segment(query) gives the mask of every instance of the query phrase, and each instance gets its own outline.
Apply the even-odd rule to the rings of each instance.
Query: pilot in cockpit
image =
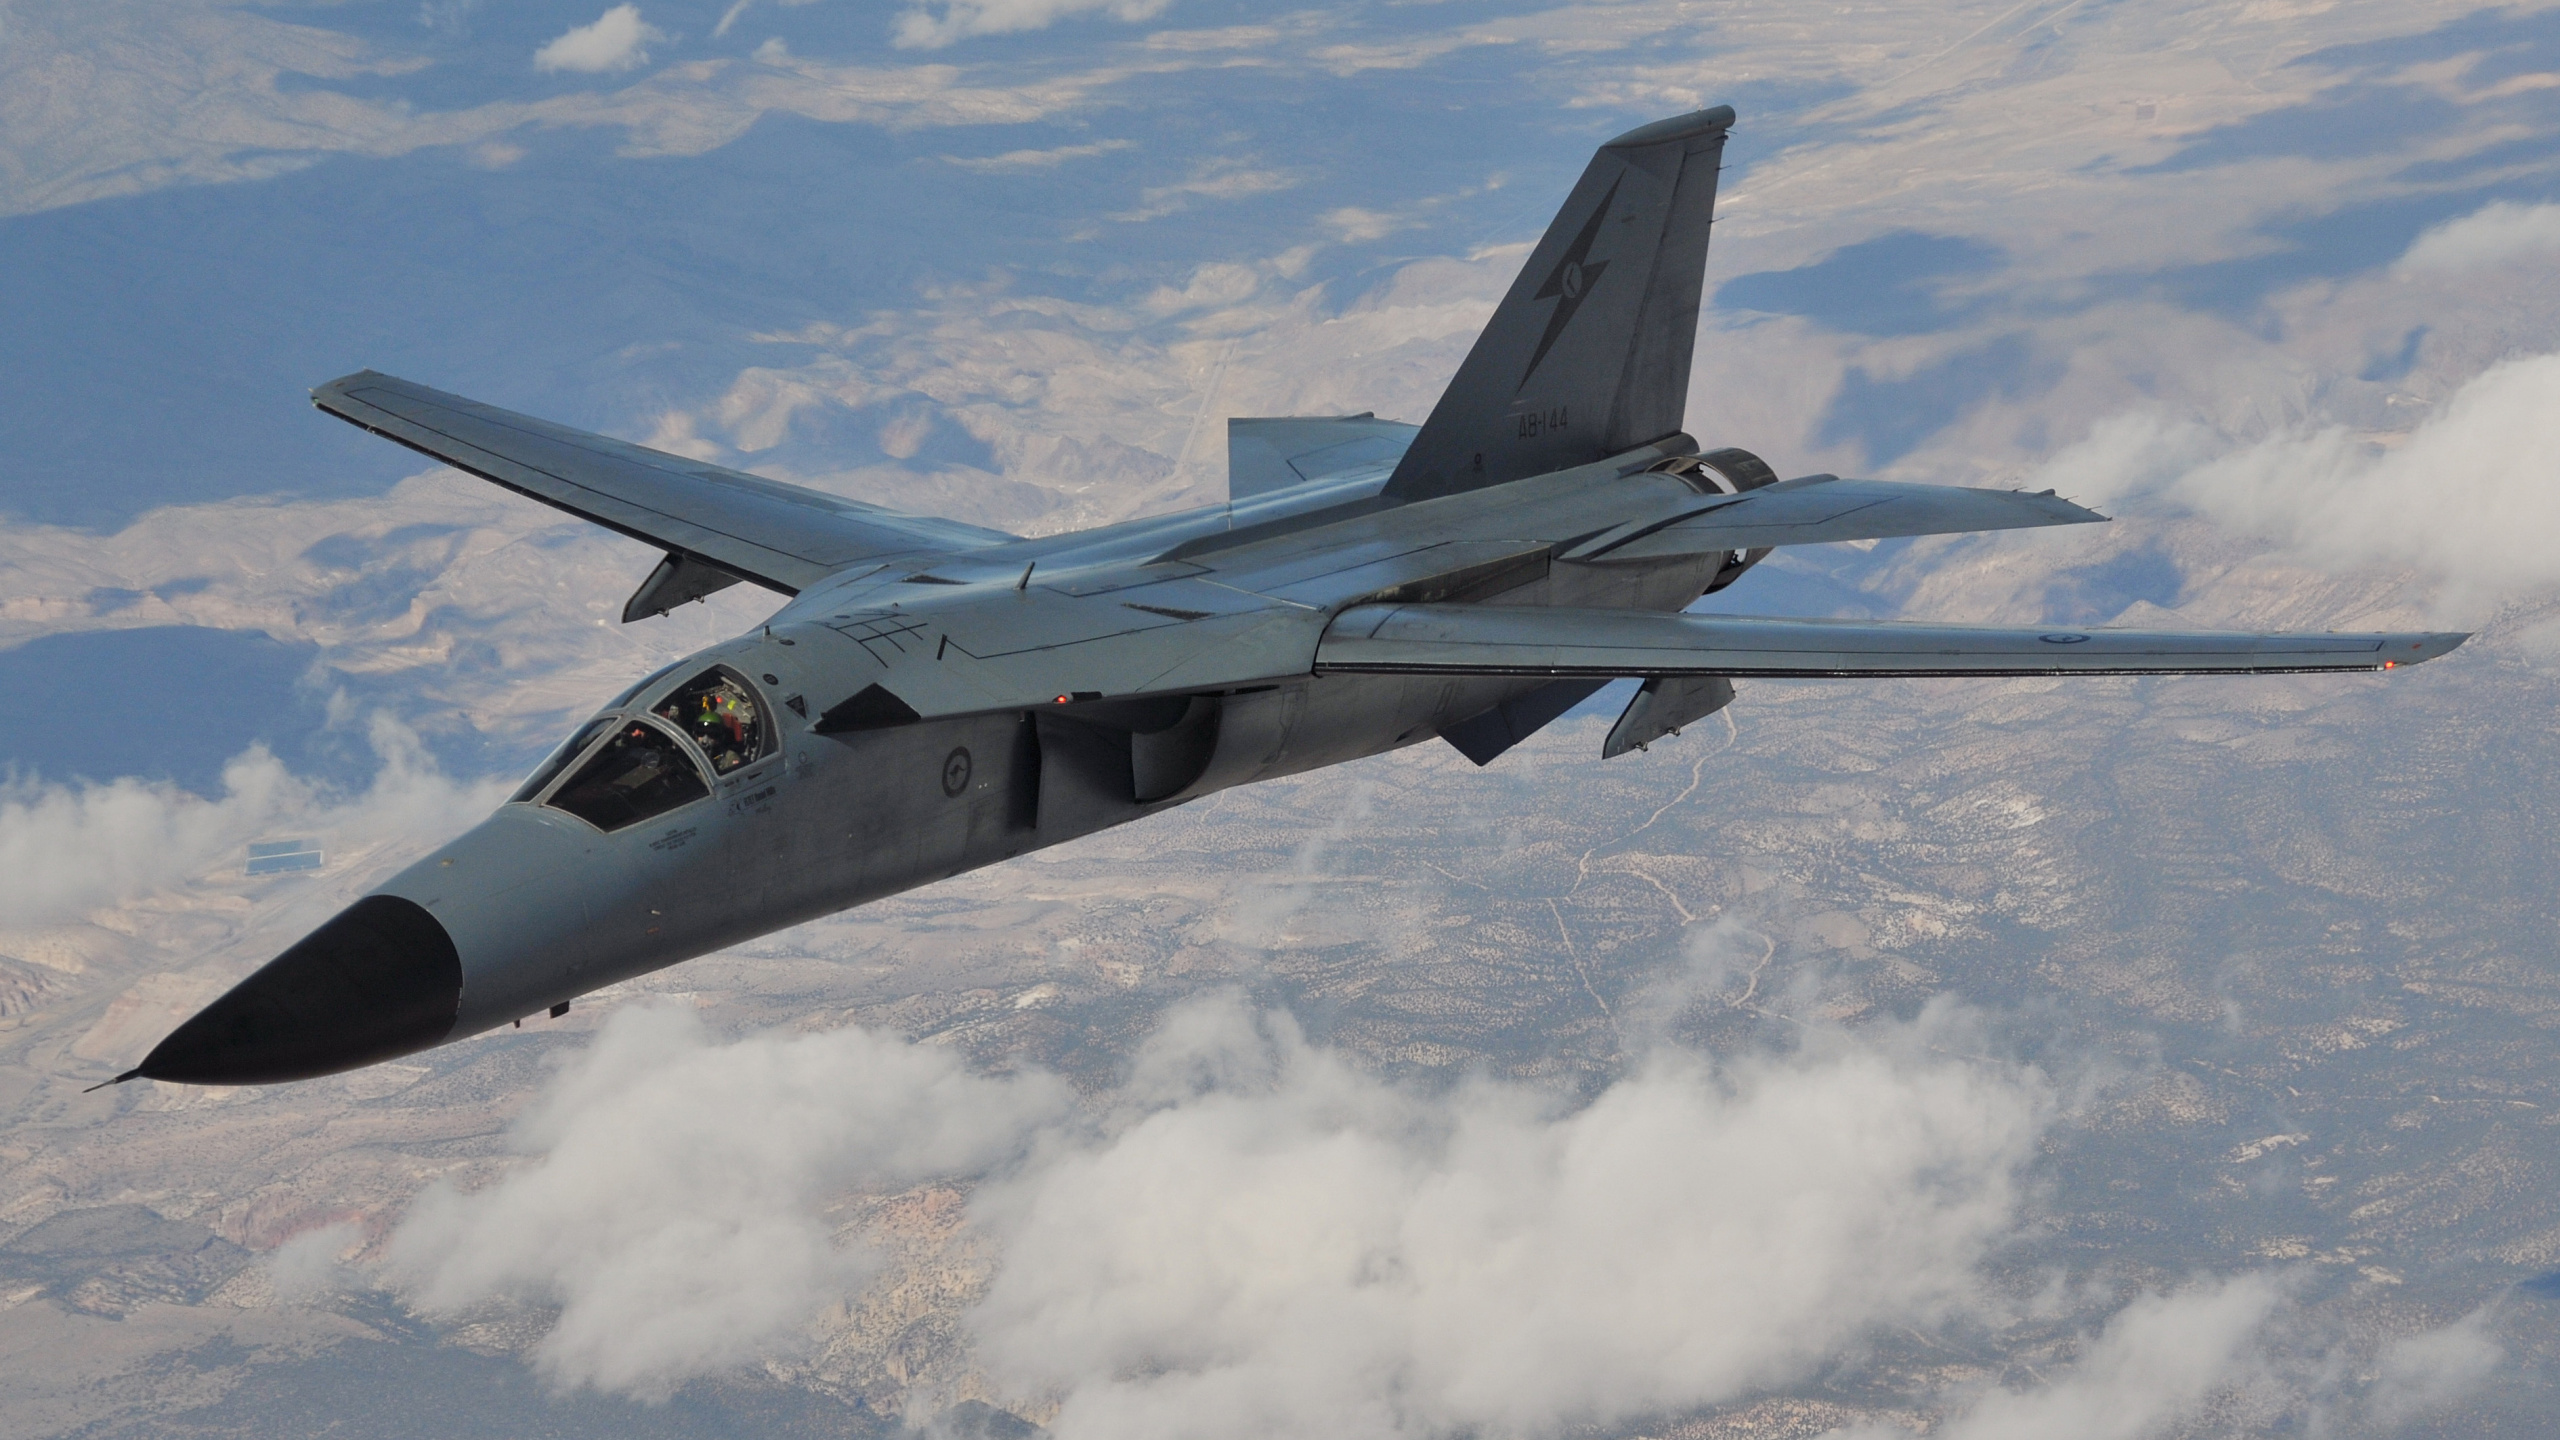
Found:
[[[710,761],[716,774],[724,775],[761,757],[767,747],[757,702],[744,686],[725,673],[714,669],[674,693],[654,712],[687,735]]]

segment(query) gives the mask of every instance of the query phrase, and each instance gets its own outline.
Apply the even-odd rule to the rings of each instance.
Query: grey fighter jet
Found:
[[[1763,619],[1683,612],[1785,545],[2095,522],[2106,518],[2053,495],[1778,474],[1748,450],[1701,445],[1683,426],[1719,162],[1734,112],[1721,106],[1643,126],[1602,146],[1422,426],[1358,415],[1231,420],[1231,498],[1197,509],[1037,539],[870,506],[538,420],[368,370],[325,384],[312,397],[329,414],[664,552],[622,614],[630,622],[743,582],[787,599],[765,624],[636,682],[587,721],[485,822],[399,873],[184,1023],[127,1075],[204,1084],[278,1083],[364,1066],[566,1007],[579,994],[769,932],[1243,785],[1439,739],[1484,765],[1617,676],[1645,682],[1604,742],[1614,757],[1729,704],[1735,678],[2374,671],[2429,660],[2459,645],[2462,634],[2244,634]]]

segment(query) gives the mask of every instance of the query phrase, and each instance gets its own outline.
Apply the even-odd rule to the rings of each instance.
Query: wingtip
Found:
[[[86,1088],[81,1093],[86,1094],[117,1085],[141,1076],[142,1070],[138,1067]]]
[[[2472,632],[2422,632],[2393,637],[2385,643],[2382,669],[2389,670],[2426,662],[2450,653],[2472,638]]]
[[[308,392],[315,406],[322,404],[322,397],[327,394],[341,392],[353,384],[369,380],[383,378],[381,374],[368,367],[332,379],[314,387]]]
[[[2114,518],[2069,498],[2059,496],[2055,490],[2050,488],[2040,493],[2068,513],[2071,523],[2112,523]]]

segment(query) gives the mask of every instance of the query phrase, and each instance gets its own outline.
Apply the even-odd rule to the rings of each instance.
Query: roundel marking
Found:
[[[2045,643],[2063,645],[2079,644],[2088,641],[2091,637],[2085,634],[2065,633],[2053,633],[2039,636],[2040,640]]]
[[[946,758],[942,766],[941,783],[946,796],[957,797],[967,789],[972,773],[972,758],[966,747],[955,747]]]

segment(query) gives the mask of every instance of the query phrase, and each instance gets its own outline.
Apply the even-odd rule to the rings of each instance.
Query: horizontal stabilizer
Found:
[[[1351,608],[1335,619],[1318,647],[1317,672],[1565,677],[1718,675],[1734,677],[1833,677],[2267,673],[2382,670],[2422,662],[2451,651],[2469,636],[2449,633],[2284,634],[2048,628],[2029,629],[1518,606],[1376,605]]]
[[[1684,515],[1594,537],[1559,558],[1590,563],[1628,563],[1712,551],[2102,522],[2108,517],[2050,494],[1844,479],[1818,474],[1716,499]]]
[[[1366,469],[1393,470],[1420,427],[1401,422],[1381,420],[1366,412],[1354,416],[1238,417],[1227,420],[1231,500],[1239,500],[1308,482]]]
[[[327,383],[311,392],[316,407],[435,459],[633,538],[789,595],[836,571],[863,561],[1000,544],[1017,537],[973,525],[892,511],[536,419],[365,370]]]

